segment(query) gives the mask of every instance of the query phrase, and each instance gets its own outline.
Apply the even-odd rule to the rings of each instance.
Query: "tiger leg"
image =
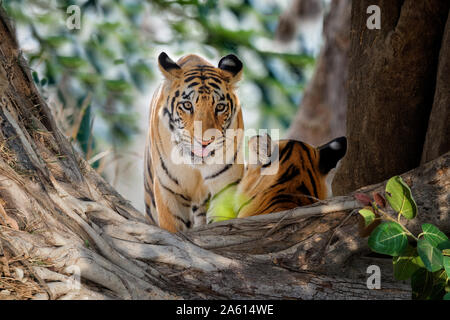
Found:
[[[152,224],[159,225],[154,192],[153,181],[153,173],[151,157],[150,150],[150,146],[151,146],[149,137],[147,140],[145,151],[144,162],[145,165],[144,170],[144,191],[145,209],[146,217]]]
[[[144,188],[145,192],[144,196],[145,202],[145,210],[146,216],[151,223],[157,225],[158,225],[158,218],[157,214],[156,207],[155,197],[153,189],[153,182],[151,181],[151,177],[146,174],[145,177]],[[149,170],[148,168],[146,171]]]
[[[174,217],[171,211],[167,205],[167,200],[171,201],[176,201],[176,199],[169,199],[172,198],[170,195],[164,194],[167,199],[164,199],[161,191],[161,187],[157,179],[154,185],[154,192],[155,196],[156,208],[158,219],[159,227],[167,230],[171,232],[177,232],[177,228]]]
[[[206,224],[207,203],[210,198],[210,194],[209,194],[202,203],[196,205],[192,205],[191,210],[192,208],[193,223],[193,227],[201,226]]]

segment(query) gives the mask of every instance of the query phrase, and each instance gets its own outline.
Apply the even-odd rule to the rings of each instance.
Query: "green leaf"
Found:
[[[393,258],[394,276],[397,280],[405,280],[410,278],[419,268],[423,267],[423,263],[417,253],[416,249],[412,246],[408,246],[402,254],[402,255]]]
[[[450,240],[449,240],[447,241],[446,241],[439,243],[437,247],[439,248],[437,249],[443,250],[443,254],[445,250],[448,250],[447,253],[448,251],[448,255],[450,255],[450,244]]]
[[[393,256],[397,256],[401,254],[405,249],[408,243],[406,232],[402,228],[398,223],[394,222],[384,222],[377,227],[371,234],[368,240],[368,244],[371,249],[375,252],[389,255]]]
[[[433,246],[437,248],[443,249],[445,248],[440,248],[440,246],[445,244],[449,240],[447,236],[443,233],[435,226],[431,224],[425,223],[427,224],[422,224],[423,235],[425,239],[427,239]]]
[[[433,285],[433,274],[425,269],[424,268],[420,268],[412,275],[411,280],[412,295],[412,299],[417,300],[423,300],[427,299],[430,295],[432,291]]]
[[[65,43],[69,42],[70,40],[66,37],[61,35],[58,35],[54,36],[50,36],[44,39],[42,39],[42,41],[47,43],[51,46],[55,48],[59,47]]]
[[[445,295],[445,289],[447,278],[446,272],[444,270],[440,270],[440,271],[433,273],[433,286],[432,291],[430,295],[430,299],[433,300],[442,300],[444,295]]]
[[[387,182],[386,189],[386,197],[390,205],[395,211],[403,216],[408,219],[412,219],[416,216],[417,212],[417,207],[415,202],[412,196],[411,191],[408,185],[398,176],[394,176]]]
[[[364,218],[365,224],[366,227],[372,223],[375,219],[376,218],[374,213],[371,209],[367,208],[362,208],[364,209],[359,210],[359,214]]]
[[[238,213],[234,210],[235,200],[235,196],[237,188],[237,184],[233,184],[226,187],[220,191],[210,200],[206,216],[208,223],[222,221],[236,218]]]
[[[447,278],[445,272],[442,270],[434,273],[430,272],[423,268],[416,271],[411,277],[412,297],[413,299],[428,300],[440,300],[444,298],[446,282]]]
[[[426,239],[419,239],[417,243],[417,251],[425,266],[429,271],[433,272],[437,271],[443,267],[443,257],[441,251],[437,248],[429,241]]]
[[[126,63],[125,62],[125,60],[123,59],[116,59],[113,61],[114,65],[118,65]]]
[[[449,292],[445,294],[443,298],[443,300],[450,300],[450,292]]]
[[[106,88],[111,91],[124,91],[131,88],[130,84],[124,80],[105,80]]]
[[[39,76],[37,72],[35,71],[33,71],[32,74],[33,79],[35,83],[39,83],[40,79],[39,81]]]
[[[448,256],[444,256],[443,259],[443,265],[446,272],[448,278],[450,278],[450,257]]]
[[[59,56],[58,59],[60,63],[64,66],[68,68],[79,68],[87,64],[87,62],[81,58],[80,57],[66,56]]]
[[[97,74],[93,73],[79,73],[78,76],[80,80],[88,85],[93,85],[98,83],[101,79]]]

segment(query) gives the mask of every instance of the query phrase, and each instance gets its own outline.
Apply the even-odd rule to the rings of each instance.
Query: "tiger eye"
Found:
[[[225,104],[220,103],[220,105],[219,103],[216,107],[216,112],[222,112],[226,109],[227,105]]]
[[[185,101],[183,105],[184,107],[187,111],[191,111],[192,109],[192,103],[188,101],[186,103]]]

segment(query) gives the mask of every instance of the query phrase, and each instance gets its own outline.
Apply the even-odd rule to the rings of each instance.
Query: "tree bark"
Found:
[[[420,165],[427,129],[430,128],[429,140],[444,132],[435,132],[433,121],[428,124],[433,104],[433,95],[437,98],[435,105],[436,112],[432,118],[441,123],[438,128],[448,128],[448,122],[442,122],[448,114],[448,100],[450,96],[448,85],[447,55],[449,51],[443,47],[441,51],[441,70],[438,71],[438,60],[445,24],[449,10],[449,2],[438,0],[421,1],[407,0],[384,0],[378,2],[381,12],[381,29],[369,30],[366,26],[366,21],[369,16],[365,11],[374,1],[365,0],[353,2],[351,21],[351,41],[348,92],[347,128],[348,152],[334,178],[333,187],[334,194],[342,195],[368,184],[376,183]],[[443,150],[438,146],[439,151],[424,157],[428,160]],[[437,73],[438,90],[435,94]]]
[[[429,121],[422,156],[422,163],[432,160],[450,150],[450,77],[450,10],[447,20],[445,30],[441,46],[436,83],[436,87],[432,109]]]
[[[335,0],[331,2],[329,11],[324,20],[324,44],[317,62],[314,74],[305,91],[298,111],[287,133],[287,138],[299,140],[318,146],[327,142],[336,137],[345,135],[346,125],[347,97],[346,83],[348,72],[348,54],[350,43],[350,24],[351,0]]]
[[[0,272],[6,273],[19,262],[24,270],[26,279],[37,284],[30,297],[37,299],[169,299],[186,298],[209,299],[219,298],[230,299],[249,298],[272,299],[410,299],[410,285],[392,280],[392,259],[372,255],[366,244],[367,240],[358,237],[356,210],[361,207],[351,196],[334,198],[315,205],[267,215],[216,223],[182,233],[172,234],[148,223],[144,217],[116,192],[80,157],[57,127],[49,109],[34,85],[5,13],[0,9],[0,138]],[[420,222],[436,223],[444,232],[450,232],[449,206],[449,172],[450,152],[402,176],[411,186],[420,211],[418,218],[407,225],[415,231]],[[366,268],[374,264],[381,267],[381,290],[368,290]],[[80,271],[81,287],[67,285],[75,266]],[[0,298],[15,294],[13,289],[0,290]],[[382,189],[382,185],[365,187],[364,192]]]

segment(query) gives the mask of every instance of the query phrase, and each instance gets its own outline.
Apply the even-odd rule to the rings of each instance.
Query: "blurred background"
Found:
[[[301,104],[306,86],[312,77],[323,41],[322,36],[323,18],[330,6],[330,1],[260,0],[225,0],[221,1],[203,0],[114,0],[58,1],[46,0],[4,0],[2,4],[14,21],[19,42],[36,84],[49,103],[61,129],[95,169],[138,209],[143,211],[143,155],[151,95],[163,78],[157,67],[157,56],[164,50],[174,61],[188,53],[199,54],[216,66],[223,55],[234,53],[244,62],[244,77],[239,86],[238,95],[241,101],[246,128],[280,129],[280,138],[286,135]],[[80,28],[70,30],[65,23],[74,12],[67,13],[67,7],[77,5],[80,9]]]

